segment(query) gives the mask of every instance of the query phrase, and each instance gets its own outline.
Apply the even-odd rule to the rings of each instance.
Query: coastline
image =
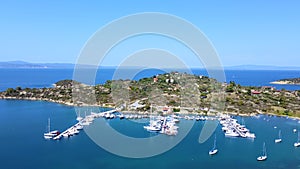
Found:
[[[1,100],[20,100],[37,101],[43,101],[55,103],[60,104],[67,106],[76,107],[98,107],[109,108],[113,108],[115,107],[105,105],[101,105],[93,104],[94,105],[85,104],[75,105],[74,103],[62,101],[60,100],[56,100],[45,98],[26,97],[22,98],[13,97],[9,96],[5,97],[1,96],[0,99]]]
[[[294,83],[290,81],[272,81],[274,82],[270,82],[270,84],[274,84],[283,85],[300,85],[300,83]]]
[[[60,101],[58,100],[54,100],[45,98],[41,99],[37,98],[26,98],[8,97],[0,97],[0,100],[19,100],[38,101],[43,101],[55,103],[60,104],[67,106],[74,107],[92,107],[111,108],[116,108],[111,106],[95,105],[90,105],[86,104],[82,105],[74,105],[73,103]],[[258,110],[257,109],[257,113],[245,114],[247,113],[238,113],[234,112],[224,111],[223,114],[234,115],[232,116],[249,117],[254,117],[258,115],[263,115],[274,116],[278,117],[287,118],[287,117],[292,119],[299,120],[300,122],[300,117],[291,116],[281,115],[273,113],[263,113],[262,111]],[[203,113],[187,112],[187,111],[183,113],[179,112],[174,112],[171,114],[188,115],[192,115],[211,116],[216,115],[215,113],[211,113],[207,114]],[[149,112],[145,111],[146,112],[127,110],[126,111],[122,111],[122,113],[127,114],[135,114],[142,115],[149,114]]]
[[[9,88],[6,91],[0,92],[0,99],[29,100],[34,101],[38,100],[51,102],[71,106],[81,107],[88,106],[113,108],[121,107],[130,112],[137,112],[146,113],[150,111],[150,105],[154,104],[155,110],[158,114],[175,113],[180,110],[179,114],[214,115],[219,112],[232,115],[247,116],[254,116],[258,114],[266,114],[282,116],[296,117],[300,117],[300,106],[298,101],[300,97],[299,91],[277,90],[273,87],[264,86],[260,87],[243,86],[239,85],[234,82],[226,83],[221,83],[208,77],[173,72],[157,75],[154,79],[153,77],[145,78],[139,81],[122,80],[108,81],[104,84],[92,86],[87,85],[68,79],[59,81],[50,88],[28,88],[22,89],[21,87]],[[182,100],[189,101],[189,98],[181,97],[181,92],[187,93],[190,96],[198,99],[192,103],[182,107],[181,104]],[[187,88],[179,83],[176,79],[194,79],[193,83]],[[153,88],[159,88],[163,93],[161,96],[156,94],[152,97],[156,99],[152,101],[149,97],[152,93]],[[125,95],[124,91],[128,91],[128,95],[132,98],[128,101],[122,100],[120,96]],[[197,95],[193,94],[193,84],[199,89],[201,89]],[[212,85],[219,86],[223,93],[216,92]],[[119,84],[130,85],[126,89]],[[214,102],[224,103],[224,107]]]

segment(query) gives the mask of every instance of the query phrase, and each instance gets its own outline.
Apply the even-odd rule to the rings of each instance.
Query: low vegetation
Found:
[[[100,84],[93,86],[87,85],[71,80],[64,80],[57,82],[52,88],[27,88],[23,89],[20,87],[14,88],[9,88],[5,91],[0,93],[0,98],[5,99],[18,99],[43,100],[77,106],[84,105],[112,106],[117,107],[122,106],[128,109],[130,105],[137,101],[144,106],[138,109],[142,111],[148,111],[151,105],[169,107],[176,113],[181,109],[186,109],[192,112],[206,113],[210,110],[223,111],[238,114],[248,114],[246,115],[261,113],[288,116],[300,117],[300,91],[278,90],[272,87],[260,87],[242,86],[232,81],[228,84],[219,82],[214,79],[203,76],[197,76],[184,73],[172,72],[138,80],[139,81],[129,80],[109,80],[104,84]]]

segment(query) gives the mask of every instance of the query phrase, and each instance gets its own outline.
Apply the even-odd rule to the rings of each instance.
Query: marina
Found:
[[[93,122],[95,118],[104,117],[107,115],[113,115],[111,114],[117,111],[116,109],[112,109],[114,110],[105,111],[107,112],[95,113],[91,112],[91,115],[85,116],[85,118],[80,118],[80,121],[74,125],[62,132],[53,137],[50,137],[54,140],[59,140],[64,137],[65,138],[79,134],[79,131],[83,129],[84,127],[82,126],[86,126],[89,125]],[[78,121],[78,116],[77,119]]]
[[[214,134],[205,142],[200,144],[197,140],[202,129],[206,121],[186,120],[183,115],[176,115],[180,121],[175,125],[179,127],[177,136],[167,136],[162,138],[166,142],[171,141],[180,134],[182,129],[188,124],[194,124],[194,126],[184,140],[173,149],[157,157],[149,158],[143,160],[139,160],[118,157],[104,150],[93,142],[83,130],[77,135],[64,140],[64,137],[58,141],[47,141],[40,135],[45,132],[45,128],[49,117],[51,120],[51,130],[67,128],[74,125],[77,115],[71,107],[45,102],[15,101],[0,101],[4,109],[0,109],[3,113],[0,125],[3,130],[1,130],[1,138],[4,144],[0,145],[1,149],[7,152],[0,157],[5,168],[34,168],[37,164],[43,168],[47,169],[56,168],[65,168],[66,165],[72,168],[93,168],[109,166],[111,168],[131,168],[135,166],[143,166],[143,168],[164,168],[166,163],[161,162],[173,159],[171,163],[166,164],[173,168],[183,168],[188,165],[194,168],[199,167],[199,162],[203,168],[235,168],[242,165],[244,169],[263,168],[281,169],[295,168],[299,165],[300,149],[293,145],[298,139],[298,132],[292,132],[295,129],[299,130],[300,126],[298,120],[288,119],[284,117],[268,116],[264,115],[249,117],[231,116],[243,125],[243,118],[248,129],[256,133],[256,139],[245,139],[241,137],[225,137],[220,124],[214,132],[217,137],[216,146],[219,152],[212,156],[208,153],[214,146]],[[122,119],[118,118],[119,113],[115,112],[116,118],[106,120],[108,124],[125,135],[142,138],[156,136],[159,132],[154,133],[146,130],[143,127],[149,124],[149,119],[144,118],[138,119]],[[258,162],[256,158],[262,155],[263,142],[266,143],[268,159],[263,162]],[[11,135],[12,128],[19,131],[23,130],[24,126],[28,126],[28,121],[32,121],[30,125],[31,130],[26,130],[16,135]],[[274,138],[277,138],[279,129],[281,130],[283,142],[279,144],[274,144]],[[8,160],[12,157],[19,159],[20,163],[11,164]],[[8,119],[17,119],[19,118],[23,119],[17,123],[7,123]],[[37,159],[36,163],[28,163],[29,159]],[[101,109],[102,113],[108,111],[107,109]],[[28,110],[23,110],[24,106],[28,106]],[[47,158],[41,155],[47,152]],[[36,153],[29,153],[34,148]],[[80,160],[73,160],[77,158],[80,153]],[[124,116],[132,114],[129,113],[123,113]],[[56,162],[50,164],[48,160]],[[84,119],[84,110],[81,115]],[[97,122],[96,118],[93,122]],[[277,129],[273,128],[277,125]]]
[[[253,139],[256,138],[255,134],[250,132],[251,131],[244,126],[246,125],[242,125],[238,123],[236,119],[229,117],[231,116],[225,115],[221,115],[221,117],[219,119],[221,125],[223,126],[222,129],[225,133],[225,136],[228,137],[236,137],[249,138]]]

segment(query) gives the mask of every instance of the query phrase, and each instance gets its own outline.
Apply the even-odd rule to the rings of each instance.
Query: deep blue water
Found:
[[[25,88],[25,87],[36,88],[49,87],[56,82],[60,80],[69,79],[73,79],[73,69],[0,69],[0,91],[3,91],[10,87],[14,88],[18,86]],[[270,84],[270,82],[281,79],[286,78],[291,78],[300,77],[300,71],[292,71],[270,70],[249,70],[245,71],[241,70],[225,70],[226,82],[234,81],[238,84],[249,86],[273,86],[279,89],[284,88],[290,90],[300,90],[300,85],[276,85]],[[115,72],[115,69],[99,69],[95,81],[96,84],[103,84],[107,80],[111,80]],[[162,70],[152,69],[148,69],[142,71],[135,75],[133,79],[136,80],[146,77],[150,77],[157,74],[164,73]],[[207,75],[206,70],[202,69],[192,69],[193,73],[199,75]],[[124,75],[132,70],[123,70]]]
[[[76,115],[73,108],[57,104],[40,101],[26,101],[0,100],[0,111],[1,115],[0,122],[0,138],[1,142],[0,147],[0,156],[1,168],[10,169],[25,168],[62,169],[69,168],[78,169],[101,168],[121,169],[122,168],[140,168],[144,169],[157,168],[171,168],[175,169],[188,168],[219,169],[223,168],[228,169],[232,168],[251,169],[255,168],[268,169],[291,169],[300,167],[300,148],[294,148],[293,144],[297,139],[297,135],[291,131],[295,128],[300,129],[300,124],[295,120],[278,117],[263,116],[255,117],[244,117],[245,125],[258,136],[255,140],[238,138],[225,138],[220,126],[216,129],[218,154],[212,157],[208,155],[208,151],[212,148],[214,136],[210,138],[204,143],[199,145],[198,140],[199,134],[205,122],[196,122],[186,138],[175,147],[169,151],[160,155],[148,158],[140,159],[134,159],[117,156],[106,151],[97,145],[82,131],[79,135],[58,141],[44,140],[43,133],[45,131],[48,117],[51,118],[53,128],[62,130],[75,123]],[[127,133],[131,136],[138,135],[143,137],[152,135],[142,129],[143,123],[137,123],[127,120],[113,119],[115,120],[107,120],[107,124],[113,127],[123,133]],[[264,162],[257,162],[256,158],[261,152],[263,142],[266,142],[268,156],[268,160]],[[283,142],[275,145],[274,140],[278,134],[278,129],[281,129]],[[179,124],[179,133],[181,127],[193,121],[182,120]],[[171,137],[166,137],[166,141],[173,138]],[[236,117],[240,122],[242,117]],[[277,125],[277,129],[273,128]]]

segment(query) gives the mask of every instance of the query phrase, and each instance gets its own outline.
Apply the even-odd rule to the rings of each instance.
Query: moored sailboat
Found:
[[[262,155],[258,157],[257,156],[257,161],[265,161],[267,158],[267,153],[266,149],[265,142],[263,144],[263,148]]]
[[[282,141],[281,134],[281,130],[279,130],[278,137],[279,138],[275,139],[275,143],[281,143]]]
[[[216,136],[215,134],[214,144],[213,148],[209,151],[209,155],[215,155],[218,151],[218,149],[216,147]]]
[[[59,136],[59,132],[60,131],[56,130],[51,131],[50,122],[50,118],[48,118],[48,132],[44,133],[44,138],[47,139],[51,139],[57,136],[58,134]]]
[[[298,137],[297,142],[294,143],[294,147],[299,147],[300,145],[300,132],[298,132]]]

